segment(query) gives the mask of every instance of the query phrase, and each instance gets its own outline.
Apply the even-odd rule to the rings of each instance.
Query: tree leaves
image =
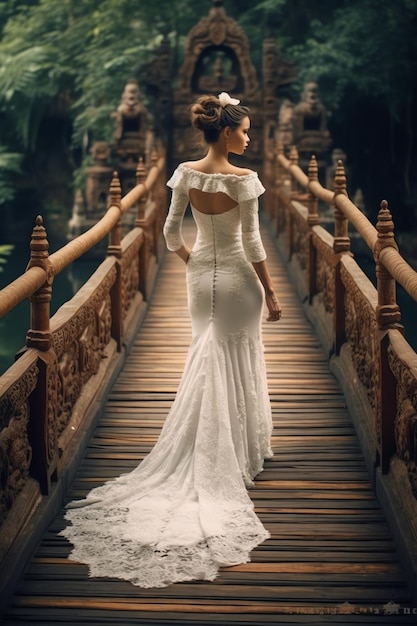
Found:
[[[58,99],[66,103],[64,114],[70,117],[73,130],[71,148],[85,152],[86,144],[95,138],[110,139],[112,124],[109,114],[117,107],[126,80],[134,76],[140,81],[140,76],[156,50],[162,33],[170,36],[175,57],[173,81],[182,59],[184,39],[188,32],[210,9],[212,3],[199,0],[159,0],[155,3],[135,0],[25,0],[8,0],[0,4],[0,132],[11,153],[21,150],[28,152],[36,150],[39,124],[45,115],[55,110]],[[260,74],[262,65],[262,42],[266,32],[274,37],[282,54],[297,65],[300,91],[305,80],[313,77],[319,82],[322,100],[333,113],[332,123],[340,138],[348,134],[344,127],[355,123],[355,111],[373,103],[388,113],[408,142],[408,163],[415,164],[417,156],[410,157],[411,144],[416,144],[416,122],[410,113],[416,105],[417,47],[417,0],[257,0],[225,0],[225,12],[238,21],[248,35],[253,59]],[[358,144],[352,150],[365,149]]]
[[[6,202],[12,200],[14,196],[14,188],[12,174],[20,173],[23,155],[18,153],[10,153],[5,146],[0,145],[0,206]]]

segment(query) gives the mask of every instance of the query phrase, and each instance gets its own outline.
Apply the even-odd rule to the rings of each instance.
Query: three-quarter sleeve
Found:
[[[258,202],[257,197],[245,200],[240,203],[241,220],[242,228],[242,242],[245,254],[249,262],[259,262],[266,259],[266,253],[261,239],[259,225]]]
[[[168,214],[164,225],[163,232],[167,247],[171,251],[175,251],[179,249],[184,245],[184,241],[182,233],[182,225],[185,212],[189,201],[188,194],[179,183],[175,172],[173,176],[168,182],[167,185],[172,187],[172,196]]]

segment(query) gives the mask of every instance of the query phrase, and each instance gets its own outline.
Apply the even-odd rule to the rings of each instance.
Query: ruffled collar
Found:
[[[243,175],[234,174],[212,173],[207,173],[196,170],[181,163],[174,172],[167,185],[173,189],[178,188],[187,193],[192,187],[210,193],[221,192],[225,193],[237,202],[255,198],[262,194],[265,190],[255,171]]]
[[[197,170],[185,165],[186,164],[182,163],[176,168],[181,171],[190,172],[194,174],[200,175],[203,177],[214,177],[219,178],[224,177],[234,179],[239,179],[237,180],[253,177],[257,178],[259,176],[254,170],[247,174],[236,174],[228,173],[230,174],[220,173],[208,173]]]

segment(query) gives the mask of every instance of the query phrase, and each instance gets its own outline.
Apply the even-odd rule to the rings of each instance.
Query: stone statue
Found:
[[[152,129],[152,117],[143,102],[138,84],[135,79],[130,79],[126,84],[118,108],[113,114],[115,121],[115,128],[113,136],[113,148],[116,159],[116,167],[118,171],[123,195],[136,185],[136,170],[140,157],[146,163],[148,162],[153,138]]]
[[[295,131],[297,135],[307,130],[312,130],[322,132],[327,132],[327,125],[328,113],[325,108],[320,99],[318,86],[316,82],[312,81],[308,81],[304,87],[300,102],[294,107],[294,115]]]
[[[206,55],[204,59],[205,63],[205,70],[209,72],[200,76],[198,80],[198,86],[201,92],[206,93],[215,93],[223,91],[232,92],[236,88],[237,78],[232,72],[231,66],[232,64],[230,59],[224,54],[221,57],[218,52],[213,59],[211,54]],[[228,66],[226,73],[225,73],[223,65]]]
[[[345,168],[346,173],[346,162],[347,156],[345,152],[340,148],[333,148],[331,155],[331,164],[326,170],[326,188],[333,190],[334,188],[334,180],[339,159],[342,161]]]
[[[141,100],[141,95],[138,83],[135,79],[130,79],[126,84],[122,94],[120,103],[116,111],[112,115],[115,119],[115,128],[113,136],[114,143],[122,140],[125,135],[129,133],[140,133],[141,129],[150,126],[150,115]]]
[[[288,99],[284,99],[281,104],[279,111],[278,119],[277,138],[277,144],[281,144],[283,147],[292,146],[293,144],[293,126],[294,104]]]
[[[298,151],[300,159],[300,167],[306,169],[311,156],[315,155],[319,164],[319,169],[325,168],[325,155],[331,143],[331,137],[327,125],[329,114],[320,99],[318,84],[312,80],[305,83],[300,102],[294,107],[293,122],[293,141]]]

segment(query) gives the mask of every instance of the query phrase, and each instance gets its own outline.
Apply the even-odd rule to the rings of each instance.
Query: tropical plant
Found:
[[[18,153],[13,153],[7,152],[7,147],[0,145],[0,206],[6,202],[10,201],[14,198],[15,188],[13,182],[12,174],[20,174],[23,155]]]
[[[10,255],[14,247],[13,245],[4,244],[0,244],[0,272],[4,271],[3,270],[3,266],[7,261],[6,257]]]
[[[76,155],[74,167],[79,167],[93,138],[111,139],[112,125],[109,113],[116,108],[126,80],[133,76],[139,80],[157,47],[162,33],[169,34],[174,55],[173,79],[181,61],[184,37],[210,8],[209,0],[202,6],[201,0],[160,0],[156,3],[125,0],[10,0],[0,3],[0,133],[9,153],[36,154],[41,121],[47,116],[60,115],[69,118],[72,131],[70,142],[65,138],[68,152]],[[369,164],[378,158],[382,182],[390,181],[400,204],[409,207],[417,197],[417,184],[410,175],[417,167],[417,123],[413,112],[417,104],[417,3],[413,0],[288,0],[224,0],[226,12],[239,22],[248,35],[255,64],[261,73],[262,43],[266,30],[274,37],[281,52],[297,64],[300,90],[304,81],[312,76],[318,81],[324,103],[332,111],[331,128],[335,140],[358,165],[358,170],[366,169],[370,180],[377,176]]]

